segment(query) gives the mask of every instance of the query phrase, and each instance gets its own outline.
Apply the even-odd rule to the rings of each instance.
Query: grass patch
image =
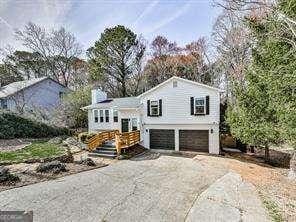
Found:
[[[0,152],[0,162],[18,162],[16,163],[22,162],[29,159],[42,158],[57,156],[64,153],[64,149],[61,147],[57,145],[45,142],[46,141],[37,141],[39,142],[34,142],[30,145],[23,149],[15,151],[10,151]]]
[[[273,222],[282,222],[284,221],[281,213],[278,207],[274,202],[269,199],[268,199],[261,194],[261,197],[263,201],[263,203],[265,207],[268,211],[269,215],[271,218]]]

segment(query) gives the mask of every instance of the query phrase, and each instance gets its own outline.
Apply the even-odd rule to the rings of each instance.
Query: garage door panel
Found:
[[[174,130],[160,129],[151,129],[149,130],[150,134],[150,148],[153,149],[161,149],[174,150],[175,148],[175,135]]]
[[[179,142],[180,150],[191,150],[203,152],[209,152],[209,134],[208,130],[180,130],[179,133]]]

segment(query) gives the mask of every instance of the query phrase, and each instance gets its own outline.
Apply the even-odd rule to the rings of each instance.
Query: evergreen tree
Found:
[[[137,74],[140,74],[140,68],[145,49],[144,45],[131,30],[123,26],[119,25],[112,28],[107,28],[101,35],[100,39],[94,44],[96,45],[88,50],[88,55],[90,67],[90,73],[93,79],[99,83],[102,89],[108,92],[112,96],[117,96],[124,97],[129,95],[129,88],[128,84],[131,82],[134,83],[133,78],[137,79]],[[133,85],[132,87],[137,87]]]
[[[296,96],[295,92],[296,88],[296,50],[292,43],[296,41],[295,36],[291,33],[284,31],[282,22],[279,18],[279,14],[283,14],[296,21],[296,5],[294,0],[285,0],[279,2],[278,7],[274,9],[273,13],[263,20],[258,20],[255,18],[247,18],[253,34],[254,40],[252,55],[252,62],[250,66],[246,71],[246,85],[240,85],[235,82],[235,89],[234,94],[236,99],[235,103],[229,106],[227,120],[233,134],[246,143],[265,147],[266,160],[268,161],[269,157],[269,145],[285,142],[296,145]]]

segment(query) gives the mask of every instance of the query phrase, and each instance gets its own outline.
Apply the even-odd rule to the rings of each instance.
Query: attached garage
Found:
[[[181,151],[184,150],[188,150],[202,152],[209,152],[209,131],[207,130],[180,130],[179,133],[179,148]]]
[[[175,148],[175,134],[174,130],[164,129],[151,129],[149,130],[150,136],[150,149],[159,149],[174,150]]]

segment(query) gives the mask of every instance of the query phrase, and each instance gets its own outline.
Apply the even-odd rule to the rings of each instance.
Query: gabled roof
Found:
[[[186,79],[175,76],[172,77],[165,81],[161,83],[147,91],[138,96],[138,98],[142,97],[142,96],[147,94],[155,90],[171,81],[176,80],[182,81],[185,82],[199,86],[207,88],[211,90],[218,91],[218,92],[222,92],[224,91],[220,89],[215,87],[210,86],[200,83]]]
[[[109,98],[105,100],[98,103],[89,105],[89,106],[84,107],[81,109],[88,109],[101,108],[105,108],[124,109],[132,109],[137,108],[140,106],[140,102],[139,98],[135,97],[125,97],[121,98]]]
[[[30,87],[34,85],[47,79],[50,79],[55,82],[63,86],[64,87],[66,87],[57,82],[49,77],[42,77],[40,78],[35,78],[27,80],[15,82],[9,84],[0,88],[0,98],[4,98],[13,95],[18,92],[25,89]]]

